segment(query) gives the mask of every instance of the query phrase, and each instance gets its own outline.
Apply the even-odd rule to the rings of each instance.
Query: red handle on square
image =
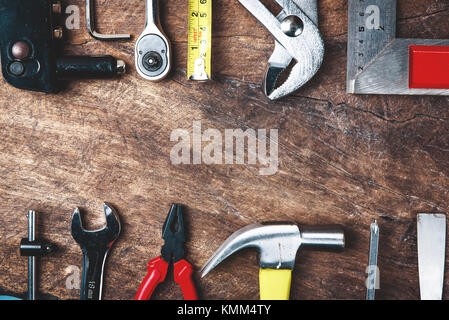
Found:
[[[409,47],[409,88],[414,89],[449,89],[449,46],[431,46],[413,45]]]

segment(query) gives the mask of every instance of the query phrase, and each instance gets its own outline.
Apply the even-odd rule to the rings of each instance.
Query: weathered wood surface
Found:
[[[186,248],[188,258],[198,270],[221,243],[236,229],[255,222],[290,219],[301,224],[341,224],[347,232],[347,249],[342,253],[302,252],[298,255],[291,299],[363,299],[365,295],[365,270],[368,258],[369,224],[378,218],[381,229],[380,257],[381,289],[376,296],[381,299],[419,299],[416,239],[416,214],[420,212],[449,212],[449,99],[445,97],[354,96],[345,94],[347,3],[342,0],[319,0],[321,29],[326,41],[327,52],[324,66],[311,83],[291,96],[278,102],[268,102],[260,88],[267,60],[273,50],[273,40],[258,22],[235,0],[214,1],[214,81],[204,85],[186,81],[187,0],[161,1],[162,24],[173,44],[174,66],[170,79],[156,84],[141,80],[133,68],[133,43],[103,43],[91,39],[85,30],[83,17],[81,30],[69,32],[69,53],[111,54],[126,60],[129,72],[120,80],[73,82],[63,94],[49,95],[19,91],[2,81],[0,88],[0,292],[20,294],[26,291],[26,259],[18,255],[18,243],[27,231],[26,210],[39,210],[38,234],[56,242],[61,250],[41,262],[40,291],[64,299],[78,299],[80,290],[66,290],[67,268],[71,265],[82,267],[81,251],[70,235],[71,212],[78,206],[85,209],[88,227],[99,227],[103,224],[102,203],[105,199],[114,205],[121,214],[123,230],[107,261],[104,291],[104,299],[132,299],[146,272],[147,261],[158,255],[162,244],[161,228],[171,202],[185,203],[189,233]],[[261,177],[253,166],[225,165],[172,165],[169,157],[171,148],[170,133],[177,128],[191,129],[193,121],[202,120],[203,129],[279,128],[279,171],[275,176]],[[196,281],[203,299],[258,299],[258,269],[255,252],[250,250],[234,255],[201,281],[197,272]],[[398,26],[400,37],[449,38],[449,3],[445,0],[399,1]],[[144,25],[144,1],[98,1],[99,30],[129,32],[138,37]],[[170,282],[155,293],[157,299],[179,299],[183,296],[176,286]],[[83,1],[69,1],[80,6],[84,15]]]

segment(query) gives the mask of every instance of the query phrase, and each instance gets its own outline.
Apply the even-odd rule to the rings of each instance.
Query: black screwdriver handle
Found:
[[[122,60],[118,60],[111,56],[105,55],[107,56],[65,56],[61,57],[56,60],[56,77],[59,79],[84,78],[100,79],[103,78],[112,78],[125,72],[125,64]]]

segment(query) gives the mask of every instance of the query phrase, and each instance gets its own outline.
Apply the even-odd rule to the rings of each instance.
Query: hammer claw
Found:
[[[293,269],[295,261],[296,253],[301,244],[301,240],[299,228],[296,224],[253,224],[239,230],[230,236],[211,257],[202,270],[202,277],[203,277],[229,256],[238,251],[245,248],[252,247],[258,248],[260,252],[260,262],[262,268],[285,269]]]
[[[224,260],[234,253],[244,248],[249,247],[253,243],[244,241],[246,237],[246,232],[254,229],[257,225],[251,225],[237,231],[230,236],[215,252],[206,263],[201,270],[201,278],[205,277],[208,273]]]

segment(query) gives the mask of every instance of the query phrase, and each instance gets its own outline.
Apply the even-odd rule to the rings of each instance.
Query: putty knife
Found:
[[[444,277],[445,256],[446,242],[446,215],[442,214],[418,214],[417,225],[418,257],[420,290],[421,300],[442,300]]]

